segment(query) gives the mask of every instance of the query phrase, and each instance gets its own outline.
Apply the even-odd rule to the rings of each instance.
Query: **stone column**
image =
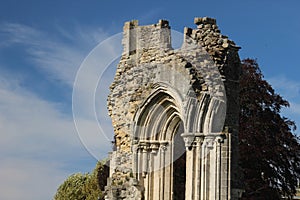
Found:
[[[182,136],[185,143],[186,151],[186,177],[185,188],[186,188],[185,195],[185,199],[187,200],[191,200],[193,199],[194,183],[194,148],[193,144],[195,137],[196,136],[192,133],[184,133],[180,135]]]
[[[224,140],[223,137],[217,136],[215,140],[216,144],[216,177],[215,175],[216,183],[216,188],[215,194],[216,192],[215,199],[217,200],[221,200],[221,183],[222,185],[221,178],[222,169],[221,165],[222,163],[221,144],[222,144]]]
[[[149,144],[148,152],[149,156],[148,172],[147,177],[147,186],[148,194],[149,195],[145,196],[145,200],[149,199],[150,200],[155,199],[154,194],[154,184],[156,180],[154,179],[155,177],[155,155],[157,154],[159,147],[159,143],[154,141],[150,141]]]
[[[185,133],[181,135],[183,138],[185,142],[186,150],[186,190],[185,199],[188,200],[193,200],[195,199],[200,200],[201,198],[201,176],[204,174],[201,172],[202,168],[202,156],[203,158],[202,152],[203,134],[199,133]]]
[[[137,178],[138,168],[138,146],[137,142],[134,142],[134,144],[132,146],[133,160],[132,165],[133,173],[135,177],[136,178]]]
[[[215,191],[214,193],[215,189],[214,187],[210,187],[214,182],[214,170],[211,170],[211,161],[212,155],[211,157],[212,150],[214,147],[214,137],[212,136],[204,136],[204,138],[202,148],[202,153],[201,172],[201,198],[199,199],[214,199]]]
[[[139,145],[138,144],[137,153],[137,157],[136,155],[137,159],[137,165],[136,163],[137,169],[137,179],[141,181],[142,179],[142,175],[141,177],[142,173],[142,154],[143,156],[142,151],[143,151],[141,146]]]
[[[160,156],[160,151],[159,153],[160,149],[159,151],[158,149],[156,154],[153,154],[154,159],[154,163],[153,180],[153,198],[151,199],[155,200],[160,198],[160,161],[161,163]]]
[[[200,184],[201,186],[200,199],[206,199],[205,192],[206,194],[206,188],[205,190],[206,186],[206,160],[205,158],[207,153],[206,144],[205,142],[204,142],[201,148],[202,149],[201,154],[202,152],[201,157],[202,160],[201,165],[201,182]]]
[[[147,174],[148,170],[148,161],[149,163],[148,158],[148,149],[146,145],[144,147],[143,145],[142,155],[143,155],[142,159],[143,161],[142,170],[142,174],[143,178],[145,178]]]
[[[165,161],[165,167],[163,168],[164,172],[164,200],[171,200],[172,193],[172,189],[173,185],[172,184],[173,180],[172,165],[172,158],[173,160],[172,150],[173,146],[171,141],[170,143],[169,141],[168,146],[166,146],[164,157]]]
[[[202,147],[203,138],[198,136],[199,137],[195,137],[194,145],[193,149],[194,147],[193,151],[195,151],[195,167],[194,172],[195,176],[194,181],[194,199],[196,200],[200,200],[201,192],[201,166],[202,160],[201,155],[202,157],[202,152],[201,145]]]
[[[159,192],[160,196],[160,199],[164,199],[165,180],[165,169],[164,171],[165,165],[165,155],[167,148],[168,147],[164,144],[161,144],[160,149],[160,184],[159,182],[160,188]]]

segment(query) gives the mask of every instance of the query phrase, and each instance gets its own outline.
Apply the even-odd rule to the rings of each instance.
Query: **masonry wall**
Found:
[[[108,97],[108,108],[113,124],[116,142],[116,151],[112,153],[112,163],[111,174],[107,189],[108,199],[113,199],[117,196],[122,193],[122,199],[129,199],[128,196],[135,196],[131,199],[140,199],[142,198],[145,185],[144,181],[135,175],[133,169],[136,164],[135,155],[135,151],[140,148],[133,133],[136,125],[135,116],[151,94],[161,85],[169,85],[177,91],[173,92],[181,96],[182,101],[182,105],[188,105],[188,96],[191,91],[195,93],[195,98],[200,101],[211,88],[205,81],[203,77],[206,74],[201,74],[195,65],[191,64],[190,59],[196,61],[200,59],[193,56],[193,52],[186,52],[179,54],[171,48],[171,39],[169,23],[165,20],[161,20],[156,24],[145,26],[139,26],[137,21],[126,22],[124,26],[124,37],[122,42],[124,49],[120,62],[117,69],[114,81],[110,88],[111,91]],[[218,69],[225,87],[227,102],[226,106],[227,110],[223,131],[221,136],[222,140],[216,139],[215,144],[214,151],[220,151],[220,154],[216,153],[221,158],[221,167],[213,169],[222,171],[219,178],[221,182],[219,194],[220,199],[237,199],[239,182],[239,177],[237,161],[238,157],[238,131],[239,107],[238,103],[240,66],[240,62],[238,54],[239,47],[227,37],[222,35],[216,24],[216,20],[209,18],[195,18],[196,29],[186,28],[184,32],[186,43],[190,38],[197,43],[207,53],[210,60],[216,65]],[[129,188],[139,191],[134,194],[129,194]],[[185,53],[189,55],[189,61],[181,56]],[[204,59],[200,66],[210,62]],[[191,194],[191,199],[196,199],[195,194]],[[195,55],[200,55],[202,51],[198,51]],[[146,153],[152,151],[147,147]],[[201,139],[198,145],[202,144],[203,139]],[[211,199],[213,194],[207,194]],[[199,128],[196,132],[204,131]],[[183,110],[187,108],[182,106]],[[211,157],[217,159],[217,157]]]
[[[236,188],[240,187],[241,183],[239,182],[240,178],[240,173],[238,169],[238,140],[239,118],[240,107],[239,106],[239,79],[241,71],[240,61],[238,53],[239,47],[231,40],[226,36],[222,35],[220,30],[219,30],[215,19],[209,18],[195,18],[194,21],[198,28],[191,31],[190,37],[196,40],[200,45],[204,47],[206,51],[210,54],[218,68],[222,76],[223,76],[227,99],[227,107],[226,120],[224,126],[224,131],[230,133],[230,143],[231,155],[227,154],[228,149],[228,145],[224,145],[222,150],[224,157],[230,157],[230,165],[231,169],[237,169],[232,171],[232,187]],[[230,166],[224,166],[225,169]]]

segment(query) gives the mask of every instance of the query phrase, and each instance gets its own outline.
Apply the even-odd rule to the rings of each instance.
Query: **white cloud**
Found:
[[[289,79],[284,76],[278,76],[280,77],[275,77],[269,78],[267,79],[275,89],[279,91],[282,96],[289,99],[292,99],[300,96],[300,81],[297,81]]]
[[[95,93],[99,79],[105,79],[104,86],[100,87],[107,90],[113,78],[112,75],[108,81],[106,76],[100,76],[104,72],[107,66],[111,62],[110,58],[115,58],[121,55],[121,38],[122,34],[118,34],[117,37],[113,37],[98,44],[102,40],[108,37],[100,28],[88,28],[76,27],[71,31],[60,27],[56,28],[63,38],[58,39],[46,33],[28,26],[17,24],[9,24],[5,23],[0,29],[1,33],[6,33],[8,38],[8,45],[17,44],[27,45],[26,52],[36,68],[46,72],[46,78],[57,80],[67,84],[71,90],[72,89],[76,75],[78,72],[77,81],[75,88],[76,93],[75,98],[77,101],[75,109],[80,111],[80,117],[84,125],[86,120],[91,121],[88,123],[94,123],[94,127],[99,126],[96,120],[94,104],[101,105],[101,121],[104,127],[110,127],[111,123],[106,110],[106,100],[107,96],[96,94],[102,97],[95,102]],[[90,127],[89,130],[84,131],[83,134],[92,129]],[[99,129],[95,129],[94,132],[99,131]],[[82,63],[83,67],[79,68]]]
[[[108,93],[109,84],[113,81],[114,70],[110,70],[111,65],[121,54],[121,44],[122,34],[117,34],[112,36],[99,44],[89,54],[81,65],[75,80],[73,90],[73,111],[74,121],[76,122],[77,128],[83,142],[89,150],[90,153],[97,157],[98,153],[98,149],[95,146],[95,141],[90,138],[96,138],[100,131],[106,136],[107,146],[109,146],[112,139],[112,129],[108,129],[107,127],[111,127],[111,122],[108,116],[106,106],[106,101]],[[100,119],[100,124],[97,118],[98,116]],[[107,69],[110,74],[107,74]]]
[[[0,190],[0,199],[12,200],[13,199],[46,199],[36,197],[46,197],[51,192],[53,193],[65,173],[64,171],[57,168],[58,163],[63,160],[63,157],[72,156],[71,151],[74,150],[80,152],[78,147],[80,143],[76,137],[73,125],[70,119],[61,115],[54,105],[39,99],[35,95],[23,90],[15,84],[10,88],[8,81],[2,79],[1,82],[6,82],[6,86],[0,85],[0,132],[1,134],[0,147],[1,154],[0,159]],[[48,185],[43,188],[44,184]],[[49,192],[45,193],[46,189]]]
[[[290,102],[290,112],[295,114],[299,115],[298,119],[300,124],[300,103],[298,103]]]
[[[69,165],[69,162],[77,164],[80,170],[80,165],[85,164],[79,162],[82,157],[89,157],[93,159],[85,150],[80,141],[75,129],[74,124],[70,116],[63,115],[56,104],[41,99],[34,94],[26,90],[18,85],[16,80],[10,80],[14,83],[9,84],[9,81],[2,78],[0,82],[6,82],[5,86],[0,84],[0,131],[1,135],[0,146],[0,181],[0,199],[10,200],[17,199],[48,199],[52,197],[60,183],[65,179],[68,174],[72,173],[67,167],[77,168]],[[102,144],[101,140],[97,140],[99,147],[99,153],[105,154],[105,152],[101,152],[101,148]]]
[[[16,158],[17,159],[13,159],[1,160],[0,169],[0,176],[1,180],[0,187],[0,199],[10,200],[23,199],[27,200],[38,199],[52,199],[55,193],[55,190],[58,186],[58,184],[62,183],[64,179],[68,174],[59,169],[58,163],[42,162],[37,160],[33,160]]]
[[[55,37],[47,33],[22,24],[3,23],[1,25],[0,32],[6,36],[6,40],[5,45],[21,44],[26,46],[26,52],[29,56],[28,59],[32,61],[35,67],[47,73],[53,79],[62,81],[72,87],[76,73],[81,63],[90,50],[94,47],[101,41],[107,37],[107,34],[103,32],[100,28],[82,28],[78,27],[68,31],[62,28],[59,28],[60,38]]]
[[[0,145],[0,181],[0,195],[0,199],[10,200],[15,199],[51,199],[60,183],[65,179],[67,175],[77,171],[71,171],[68,167],[76,168],[69,163],[81,166],[86,166],[79,161],[84,158],[93,159],[86,150],[90,151],[92,147],[96,152],[98,158],[103,158],[111,148],[109,142],[102,134],[93,135],[89,134],[98,130],[97,124],[91,118],[91,112],[82,119],[84,132],[78,135],[75,128],[72,116],[63,112],[63,105],[43,99],[39,95],[30,90],[30,82],[26,88],[22,87],[23,76],[16,77],[12,74],[2,73],[6,68],[3,64],[0,68],[0,132],[1,136]],[[0,42],[0,48],[4,48],[18,44],[24,47],[26,55],[35,68],[44,72],[46,78],[52,80],[59,80],[71,90],[78,69],[82,61],[91,49],[96,45],[98,41],[107,35],[98,29],[83,29],[77,28],[72,32],[61,29],[57,30],[64,39],[59,39],[49,34],[21,24],[1,24],[0,34],[4,34],[7,40]],[[98,80],[93,70],[85,74],[86,81],[81,83],[79,92],[83,98],[79,109],[83,111],[94,96],[89,93],[85,96],[87,90],[97,89],[97,85],[90,85],[89,80]],[[104,119],[103,127],[111,126],[110,121],[107,121],[107,114],[101,111]],[[105,52],[114,54],[114,46],[107,45]],[[92,62],[93,65],[100,63],[106,59],[100,55],[98,59]],[[80,141],[80,137],[88,138],[88,144],[84,147]],[[102,104],[106,105],[106,96],[101,96]],[[109,86],[109,81],[105,81],[104,89]]]
[[[267,79],[275,90],[279,94],[284,97],[283,98],[288,100],[290,104],[290,107],[288,108],[283,109],[283,114],[292,120],[296,122],[296,126],[299,128],[296,131],[297,134],[300,135],[300,129],[299,131],[300,123],[300,81],[293,80],[286,77],[282,75],[282,76],[275,77],[269,78]]]
[[[75,142],[71,134],[76,133],[71,118],[60,113],[57,105],[38,98],[36,95],[25,90],[21,87],[15,85],[14,88],[10,87],[0,87],[0,117],[2,126],[0,128],[6,139],[8,139],[15,144],[19,142],[18,146],[27,141],[29,144],[31,140],[40,139],[42,140],[50,135],[52,141],[39,141],[34,147],[35,150],[42,150],[45,148],[45,144],[49,144],[49,142],[53,142],[54,143],[61,139],[65,139],[64,143],[68,144],[72,144]],[[0,142],[0,149],[2,148],[11,149],[10,143],[5,143],[2,139]],[[68,141],[67,138],[71,138]]]

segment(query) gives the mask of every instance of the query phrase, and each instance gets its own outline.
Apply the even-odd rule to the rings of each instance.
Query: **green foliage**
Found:
[[[95,169],[94,169],[92,173],[84,173],[86,174],[78,173],[74,174],[68,177],[59,187],[54,197],[54,200],[91,200],[104,199],[103,195],[102,190],[104,190],[104,186],[106,185],[106,180],[108,176],[108,167],[102,162],[98,162]]]
[[[106,160],[101,161],[97,162],[96,166],[93,172],[97,178],[98,182],[98,185],[101,191],[104,191],[104,188],[107,184],[107,179],[109,176],[109,169],[108,165],[109,165]]]
[[[97,179],[91,174],[86,174],[76,173],[67,178],[63,184],[59,187],[56,194],[54,198],[56,200],[67,200],[71,199],[82,200],[88,200],[97,199],[101,192],[99,188],[97,183]]]

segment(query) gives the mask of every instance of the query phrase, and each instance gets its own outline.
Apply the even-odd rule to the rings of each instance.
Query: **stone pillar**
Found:
[[[143,157],[142,155],[142,162],[143,160],[142,167],[142,177],[145,178],[148,171],[148,161],[149,163],[148,159],[148,155],[147,146],[143,146],[142,153]]]
[[[141,177],[142,173],[142,148],[139,146],[137,149],[137,165],[136,163],[137,167],[137,174],[136,176],[138,180],[142,180],[142,175]]]
[[[195,138],[194,146],[195,156],[195,169],[194,188],[194,199],[196,200],[200,200],[201,190],[201,166],[202,160],[201,156],[202,152],[201,145],[202,147],[203,138],[198,136],[198,137]]]
[[[160,197],[160,180],[159,182],[160,178],[160,150],[157,150],[157,152],[154,156],[154,163],[153,180],[153,198],[152,198],[153,200],[161,198]]]
[[[216,186],[215,199],[217,200],[221,200],[221,186],[222,184],[221,179],[222,167],[222,163],[221,144],[222,144],[224,139],[222,137],[218,136],[215,140],[216,144],[216,178],[215,176],[216,182]]]
[[[194,158],[194,148],[192,147],[193,148],[189,148],[186,153],[186,186],[185,185],[186,189],[185,199],[188,200],[192,200],[193,198],[193,194],[194,186],[193,181],[194,183],[194,164],[193,166]]]
[[[166,145],[162,144],[161,143],[160,150],[160,188],[159,193],[160,195],[160,199],[164,199],[165,182],[165,169],[164,171],[165,165],[165,154],[167,149]]]
[[[212,147],[211,140],[211,138],[209,138],[205,137],[203,142],[202,149],[202,154],[201,159],[202,157],[201,170],[201,198],[199,199],[209,199],[209,189],[210,179],[209,180],[210,171],[209,173],[210,167],[210,162],[209,164],[210,158],[210,151]]]
[[[185,195],[185,199],[187,200],[191,200],[193,199],[194,181],[194,148],[193,144],[195,137],[196,136],[192,133],[184,133],[180,135],[182,136],[185,143],[186,151],[186,178],[185,189],[186,187]]]
[[[200,175],[201,182],[200,186],[201,190],[199,199],[224,200],[231,199],[226,195],[224,196],[223,188],[227,188],[230,187],[228,183],[227,176],[228,176],[227,172],[227,168],[223,167],[228,165],[228,158],[226,158],[222,152],[222,148],[224,141],[224,137],[225,137],[223,133],[216,133],[204,136],[202,147],[201,164],[201,177]]]
[[[132,167],[134,176],[137,178],[138,168],[138,145],[135,143],[137,142],[135,142],[132,147],[133,158]]]
[[[226,167],[229,163],[229,158],[225,155],[228,155],[228,149],[223,147],[224,142],[225,134],[221,133],[202,134],[203,133],[185,133],[181,135],[184,139],[187,151],[186,154],[186,200],[200,200],[204,199],[215,200],[227,200],[231,198],[224,193],[224,188],[230,187],[228,180],[228,176],[227,167]]]
[[[157,181],[153,178],[155,178],[155,163],[156,165],[155,157],[157,154],[159,148],[159,144],[156,142],[152,143],[150,145],[149,152],[150,150],[149,159],[149,170],[148,175],[149,179],[148,184],[148,189],[149,191],[148,198],[145,199],[151,199],[149,200],[155,199],[154,194],[155,182],[153,181]]]
[[[185,142],[186,148],[186,192],[185,199],[188,200],[193,200],[195,199],[200,200],[201,198],[201,180],[202,172],[201,173],[202,166],[201,168],[202,160],[202,148],[201,150],[203,139],[203,135],[200,133],[192,134],[194,133],[184,133],[180,136],[182,136]]]

